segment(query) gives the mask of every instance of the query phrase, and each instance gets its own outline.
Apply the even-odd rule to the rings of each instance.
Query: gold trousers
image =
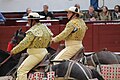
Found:
[[[23,62],[20,66],[17,71],[17,79],[15,80],[27,80],[27,73],[35,66],[41,61],[42,61],[42,60],[48,52],[47,52],[46,48],[39,48],[37,49],[33,48],[31,49],[27,49],[27,52],[29,55]]]
[[[81,50],[79,49],[83,47],[82,42],[83,41],[79,41],[69,40],[70,41],[65,41],[65,48],[53,59],[56,60],[60,60],[58,59],[62,60],[65,59],[63,60],[68,60],[74,56],[77,52],[77,51]]]

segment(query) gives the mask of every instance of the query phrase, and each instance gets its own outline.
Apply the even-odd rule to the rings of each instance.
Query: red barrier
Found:
[[[97,51],[102,49],[103,48],[108,48],[108,50],[113,51],[120,51],[120,21],[101,21],[99,22],[86,22],[86,23],[88,27],[88,29],[84,39],[83,42],[85,49],[85,51],[89,52],[93,51]],[[15,31],[19,29],[21,27],[22,27],[23,31],[25,31],[29,29],[31,27],[24,26],[0,26],[0,49],[5,50],[6,52],[8,42],[10,41]],[[55,25],[48,26],[54,34],[54,36],[58,35],[65,27],[65,25],[57,24]],[[51,47],[55,49],[57,49],[58,45],[62,42],[54,44],[51,45]]]

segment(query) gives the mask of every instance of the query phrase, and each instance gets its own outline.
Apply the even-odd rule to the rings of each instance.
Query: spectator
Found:
[[[48,5],[43,5],[43,11],[39,13],[41,15],[46,17],[43,19],[50,20],[53,18],[53,14],[52,13],[48,11],[48,7],[49,9]]]
[[[84,20],[95,21],[99,19],[98,13],[95,11],[93,6],[90,6],[88,11],[89,12],[85,13],[84,18]]]
[[[4,16],[3,16],[1,12],[0,13],[0,21],[5,21],[6,20]]]
[[[75,4],[74,7],[77,7],[80,11],[80,5],[79,4]],[[83,18],[83,13],[81,16],[80,14],[80,18]],[[79,12],[82,13],[82,11]]]
[[[120,19],[120,6],[119,5],[115,5],[114,10],[112,13],[112,20],[115,20]]]
[[[28,15],[28,14],[32,12],[31,8],[28,8],[27,7],[26,12],[23,16],[24,19],[26,19]]]
[[[107,6],[103,6],[102,8],[102,12],[100,12],[99,16],[100,20],[111,20],[111,16],[109,11],[108,10]]]

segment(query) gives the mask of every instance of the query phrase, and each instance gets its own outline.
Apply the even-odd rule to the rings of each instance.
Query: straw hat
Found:
[[[81,10],[76,7],[70,7],[69,9],[65,9],[65,11],[68,11],[66,12],[70,11],[80,15],[84,15],[79,11]]]

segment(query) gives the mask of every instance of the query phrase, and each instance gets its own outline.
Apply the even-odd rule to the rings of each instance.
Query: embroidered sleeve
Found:
[[[29,47],[29,46],[32,42],[34,38],[34,35],[30,32],[29,31],[26,35],[26,37],[15,47],[10,51],[14,54],[16,54],[20,52]]]
[[[60,34],[53,38],[55,42],[58,42],[65,39],[67,36],[68,38],[68,36],[73,30],[74,29],[73,24],[69,23],[66,25],[66,27]]]

